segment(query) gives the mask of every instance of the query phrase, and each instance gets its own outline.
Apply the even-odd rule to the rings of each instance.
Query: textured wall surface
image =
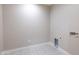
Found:
[[[79,5],[54,5],[53,7],[52,5],[51,12],[51,22],[50,20],[51,24],[51,29],[50,27],[51,31],[50,34],[51,32],[51,42],[52,40],[52,43],[54,38],[58,38],[59,40],[59,46],[67,51],[71,54],[79,54],[79,46],[78,48],[79,44],[79,36],[78,38],[79,35],[75,36],[73,36],[68,33],[73,32],[79,33]],[[61,40],[60,38],[61,36]]]
[[[31,45],[36,44],[37,44],[49,41],[50,37],[49,39],[50,31],[49,33],[50,29],[49,31],[50,23],[49,25],[50,21],[49,19],[50,17],[50,8],[46,6],[38,5],[3,5],[3,9],[4,13],[3,12],[4,27],[4,50],[8,50],[17,48]]]
[[[2,14],[2,5],[0,5],[0,53],[2,51],[3,47],[3,25]]]

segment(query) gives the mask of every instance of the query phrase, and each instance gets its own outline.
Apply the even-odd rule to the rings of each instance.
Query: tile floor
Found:
[[[65,53],[64,53],[61,51],[60,51],[52,46],[53,45],[47,44],[40,44],[42,45],[30,46],[32,47],[27,47],[17,50],[13,51],[9,53],[5,53],[5,55],[65,55]]]

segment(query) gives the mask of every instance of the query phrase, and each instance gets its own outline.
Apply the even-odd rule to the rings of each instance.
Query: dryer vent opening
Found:
[[[56,37],[54,40],[54,45],[57,49],[58,47],[58,39]]]

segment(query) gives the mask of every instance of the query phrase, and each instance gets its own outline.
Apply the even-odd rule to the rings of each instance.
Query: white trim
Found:
[[[25,47],[18,48],[10,50],[4,51],[0,54],[4,55],[10,53],[14,51],[20,50],[26,48],[34,47],[43,45],[48,44],[50,43],[46,42],[43,42],[45,43],[35,44],[37,45],[32,45]]]
[[[52,42],[49,42],[49,44],[58,50],[62,52],[67,55],[72,55],[66,51],[60,47],[59,48],[59,45],[57,49]]]

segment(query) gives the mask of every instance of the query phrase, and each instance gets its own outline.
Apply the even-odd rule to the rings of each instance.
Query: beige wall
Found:
[[[4,49],[2,50],[8,50],[17,48],[31,45],[36,44],[37,44],[49,41],[49,36],[51,40],[51,42],[54,42],[53,38],[58,38],[59,40],[59,46],[71,54],[79,54],[79,46],[78,48],[79,42],[79,37],[78,37],[79,35],[77,36],[71,36],[70,37],[69,32],[77,32],[79,33],[79,5],[53,5],[51,8],[51,13],[50,11],[50,7],[46,6],[40,5],[33,6],[29,8],[29,6],[19,5],[3,5],[3,14],[4,34],[3,32],[4,36],[4,43],[3,41],[4,45],[3,47]],[[1,39],[0,44],[2,44],[2,29],[0,29],[1,33],[0,32]],[[0,18],[1,23],[0,27],[2,28],[2,14],[0,14],[1,20]],[[1,47],[0,49],[2,49],[2,45],[0,45]],[[60,38],[61,36],[61,40]]]
[[[49,18],[50,16],[49,11],[50,13],[49,7],[40,5],[29,6],[27,5],[3,5],[3,12],[4,10],[3,14],[4,26],[4,49],[2,50],[8,50],[17,48],[31,45],[36,44],[37,44],[49,41],[49,37],[50,33],[49,34],[50,29],[49,31],[50,27],[49,29],[50,25],[49,22],[50,22]]]
[[[53,7],[52,5],[51,12],[51,22],[50,20],[51,24],[51,28],[50,26],[51,31],[50,36],[51,34],[51,42],[52,40],[52,43],[54,38],[58,38],[59,40],[59,46],[63,48],[63,49],[67,51],[71,54],[79,54],[79,46],[78,48],[79,44],[79,35],[75,36],[73,36],[69,35],[69,32],[75,32],[79,33],[79,5],[54,5]],[[60,38],[61,36],[61,40]]]
[[[3,47],[3,26],[2,15],[2,5],[0,5],[0,53],[2,51]]]

